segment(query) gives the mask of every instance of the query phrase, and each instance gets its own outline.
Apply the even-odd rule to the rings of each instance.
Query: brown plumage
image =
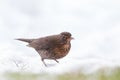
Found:
[[[67,55],[71,47],[71,43],[70,42],[73,38],[71,37],[71,33],[67,32],[63,32],[57,35],[55,35],[43,37],[36,39],[22,39],[24,38],[16,39],[22,41],[30,43],[27,45],[31,47],[32,47],[38,52],[41,57],[41,59],[45,66],[47,66],[44,61],[44,59],[52,59],[54,60],[58,63],[57,59],[59,59]]]

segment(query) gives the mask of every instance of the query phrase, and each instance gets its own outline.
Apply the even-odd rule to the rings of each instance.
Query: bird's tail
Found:
[[[18,40],[30,43],[31,41],[32,43],[33,39],[29,39],[28,39],[19,38],[15,40]]]

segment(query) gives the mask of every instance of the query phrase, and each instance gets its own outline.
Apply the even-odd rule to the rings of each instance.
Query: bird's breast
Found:
[[[66,44],[60,47],[54,48],[52,55],[53,58],[58,59],[63,57],[67,55],[70,49],[70,44]]]

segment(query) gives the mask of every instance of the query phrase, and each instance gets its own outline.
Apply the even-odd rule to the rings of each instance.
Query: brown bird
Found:
[[[43,37],[36,39],[22,39],[24,38],[16,39],[22,41],[30,43],[26,46],[32,47],[38,52],[41,57],[41,59],[44,65],[47,66],[45,62],[44,63],[44,59],[50,59],[54,60],[58,63],[57,59],[59,59],[65,57],[68,53],[70,51],[71,45],[70,41],[74,38],[71,37],[71,33],[67,32],[62,32],[62,33],[55,35],[54,35]]]

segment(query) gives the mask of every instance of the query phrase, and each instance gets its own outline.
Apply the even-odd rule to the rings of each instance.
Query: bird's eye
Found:
[[[67,40],[67,36],[64,36],[63,39],[66,40]]]

